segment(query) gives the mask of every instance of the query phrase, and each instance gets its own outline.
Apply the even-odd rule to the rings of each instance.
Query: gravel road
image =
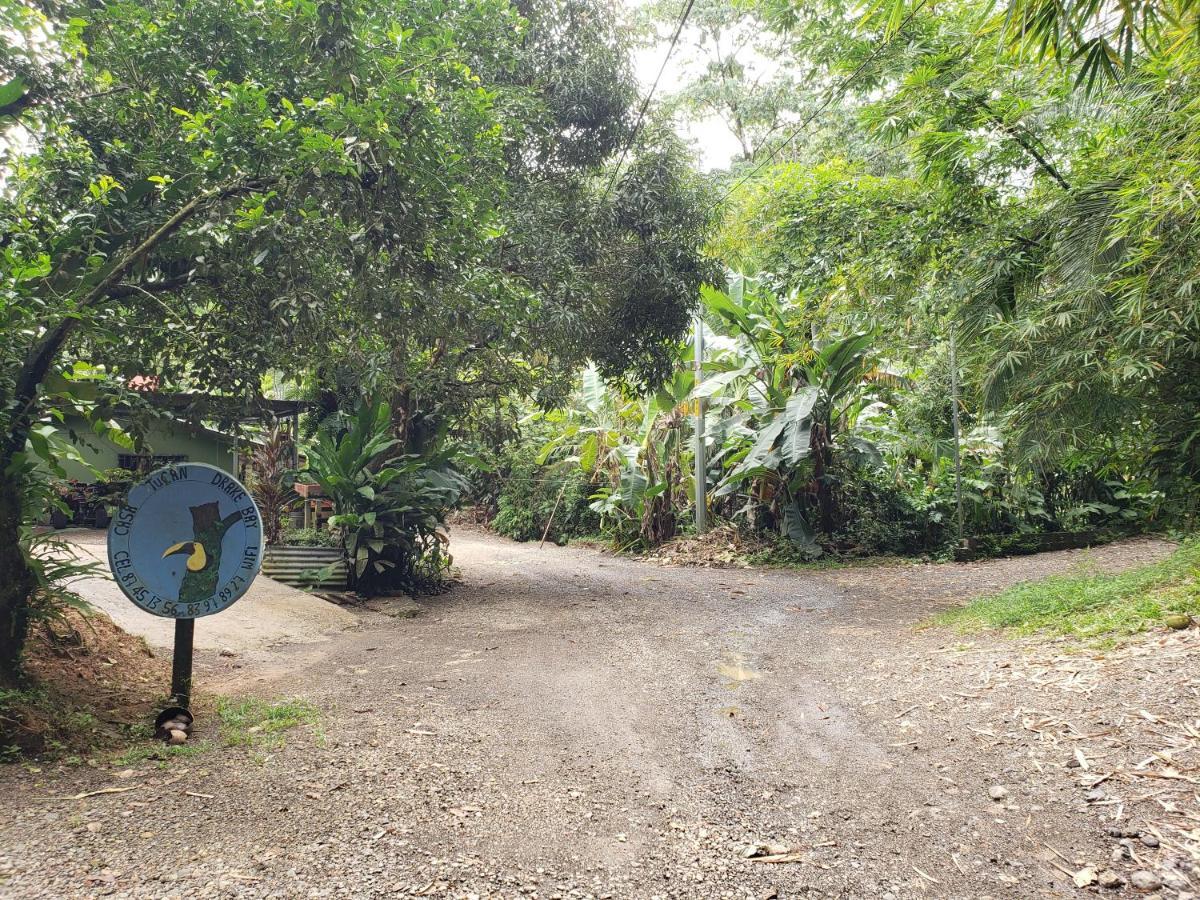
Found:
[[[795,572],[668,568],[578,549],[522,545],[474,532],[455,533],[454,548],[463,582],[446,595],[423,598],[413,619],[363,611],[358,627],[320,644],[299,644],[227,658],[203,653],[197,681],[210,692],[303,697],[322,710],[321,727],[297,729],[269,755],[225,747],[164,764],[59,766],[33,773],[16,766],[0,767],[0,895],[15,897],[697,897],[1036,897],[1074,894],[1066,869],[1109,858],[1111,839],[1059,763],[1039,762],[1040,743],[972,739],[970,728],[1047,698],[1022,681],[981,702],[976,668],[940,664],[962,639],[910,627],[947,603],[1020,580],[1085,564],[1113,569],[1163,556],[1170,545],[1152,541],[985,563]],[[62,800],[108,787],[129,790]]]

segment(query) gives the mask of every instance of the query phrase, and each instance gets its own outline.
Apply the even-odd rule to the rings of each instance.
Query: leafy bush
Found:
[[[280,543],[289,546],[303,546],[336,548],[342,546],[342,536],[339,530],[332,528],[286,528],[281,531]]]
[[[638,397],[605,382],[596,368],[584,370],[579,385],[568,406],[542,415],[543,424],[554,429],[535,459],[539,464],[553,457],[566,466],[577,466],[593,487],[590,506],[595,526],[620,550],[652,548],[675,536],[688,501],[689,452],[686,448],[687,426],[684,411],[693,382],[691,370],[681,370],[657,391]]]
[[[644,474],[634,465],[628,465],[620,471],[615,485],[598,488],[590,507],[598,516],[602,533],[609,539],[615,548],[621,551],[638,551],[652,548],[675,534],[679,522],[672,516],[668,519],[658,507],[668,484],[662,481],[651,484]],[[651,537],[643,534],[647,523],[660,526]]]
[[[837,500],[838,521],[834,531],[827,539],[830,549],[843,553],[863,554],[916,554],[929,550],[931,533],[923,510],[904,489],[882,471],[870,466],[840,467],[833,476],[836,486],[832,489]]]
[[[30,577],[26,616],[26,623],[59,621],[70,608],[89,613],[90,607],[70,585],[81,579],[98,575],[103,571],[100,563],[78,557],[74,547],[51,532],[43,532],[36,525],[51,511],[67,512],[67,508],[60,491],[62,469],[57,467],[57,459],[81,460],[69,445],[57,438],[50,438],[50,452],[43,458],[52,461],[50,472],[41,469],[27,458],[20,463],[23,486],[23,521],[18,530],[18,548]]]
[[[342,531],[351,588],[368,595],[396,587],[412,588],[426,586],[442,578],[452,560],[445,548],[449,540],[443,528],[445,514],[456,503],[467,482],[447,465],[446,453],[424,458],[413,455],[386,456],[401,443],[392,436],[392,411],[386,403],[363,400],[353,414],[332,416],[323,423],[310,448],[308,471],[333,502],[335,513],[329,523]]]
[[[498,503],[498,512],[491,525],[499,533],[520,541],[540,540],[553,512],[553,520],[546,539],[563,545],[572,537],[599,531],[599,516],[588,506],[592,489],[588,476],[575,464],[537,465],[535,447],[521,447],[510,457],[507,474],[503,478]],[[559,508],[554,512],[557,500]]]
[[[103,576],[101,563],[77,557],[75,548],[50,533],[35,534],[31,529],[22,529],[22,551],[27,554],[27,562],[35,577],[35,589],[30,601],[30,621],[58,621],[69,608],[90,613],[90,606],[70,585],[83,578]]]

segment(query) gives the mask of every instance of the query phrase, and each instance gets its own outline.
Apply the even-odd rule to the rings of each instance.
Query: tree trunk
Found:
[[[20,545],[20,529],[22,518],[22,501],[19,483],[11,476],[4,473],[10,460],[0,460],[0,573],[4,573],[0,580],[0,686],[13,686],[20,675],[20,659],[27,631],[29,618],[29,600],[35,584],[34,576],[28,566]]]

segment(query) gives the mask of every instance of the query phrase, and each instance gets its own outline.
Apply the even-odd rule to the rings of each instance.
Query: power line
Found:
[[[847,90],[850,85],[895,39],[914,18],[928,0],[919,0],[900,24],[893,35],[882,42],[846,76],[830,90],[821,104],[781,141],[769,155],[727,189],[710,209],[715,209],[723,204],[740,186],[753,177],[763,168],[772,162],[785,146],[789,144],[822,113]]]
[[[613,188],[619,173],[628,153],[637,137],[652,98],[664,73],[680,35],[693,7],[695,0],[688,0],[677,25],[662,63],[653,83],[642,104],[631,136],[625,145],[605,191],[603,199],[607,199]]]

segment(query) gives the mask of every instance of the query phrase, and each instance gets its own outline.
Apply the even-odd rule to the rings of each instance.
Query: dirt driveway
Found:
[[[323,643],[286,646],[259,660],[202,657],[198,679],[209,690],[303,697],[323,710],[321,729],[290,733],[286,745],[264,757],[229,747],[159,765],[61,767],[32,775],[11,766],[0,774],[0,892],[6,896],[269,897],[1026,897],[1074,895],[1071,874],[1091,866],[1119,877],[1105,896],[1133,896],[1133,871],[1160,872],[1173,843],[1140,838],[1143,805],[1112,776],[1086,794],[1087,779],[1136,746],[1108,747],[1105,737],[1137,706],[1165,722],[1198,715],[1195,662],[1172,683],[1158,683],[1139,667],[1155,654],[1117,659],[1118,678],[1097,655],[993,639],[975,641],[910,627],[953,599],[1082,564],[1113,569],[1163,556],[1169,545],[1145,540],[1084,552],[953,566],[914,566],[799,573],[664,568],[577,549],[519,545],[486,535],[455,533],[454,547],[464,582],[447,595],[422,599],[415,619],[364,612],[359,627]],[[1172,896],[1188,886],[1173,869],[1161,890]],[[112,786],[131,790],[63,800]],[[1087,766],[1071,767],[1079,746]]]

